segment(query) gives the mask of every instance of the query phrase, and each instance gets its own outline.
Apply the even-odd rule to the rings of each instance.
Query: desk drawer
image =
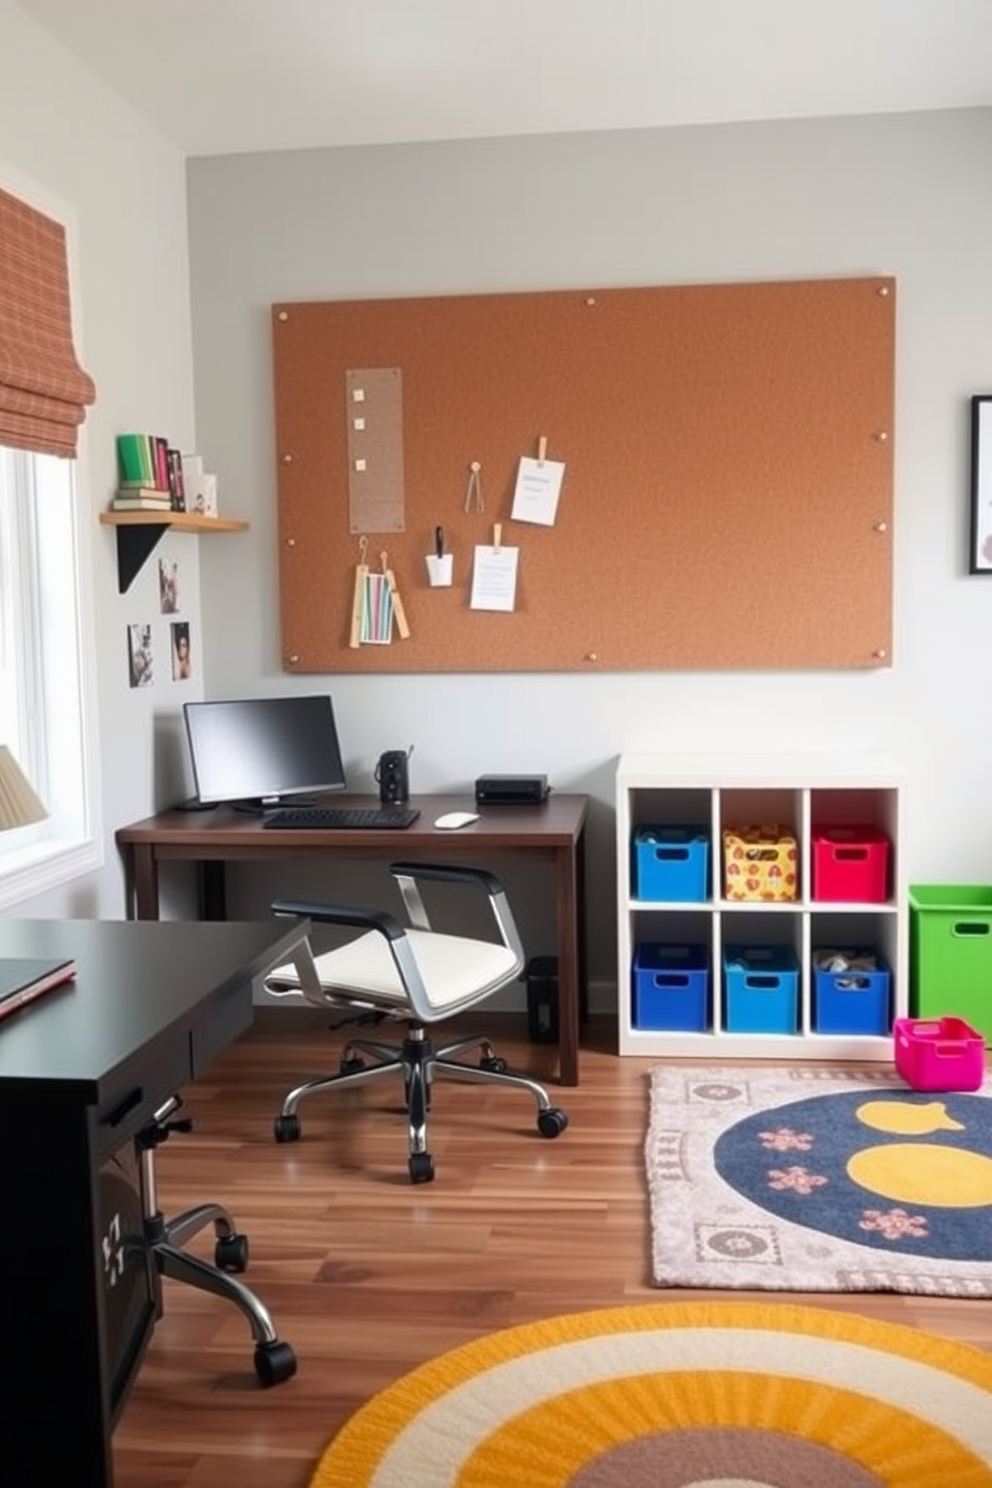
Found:
[[[157,1047],[148,1060],[133,1061],[127,1070],[121,1072],[112,1092],[101,1101],[96,1114],[96,1140],[101,1158],[111,1154],[137,1133],[169,1098],[181,1091],[191,1078],[191,1067],[188,1035],[181,1031],[165,1048]]]

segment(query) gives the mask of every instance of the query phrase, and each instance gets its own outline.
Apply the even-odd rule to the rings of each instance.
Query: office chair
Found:
[[[435,1171],[427,1140],[427,1117],[435,1075],[528,1091],[538,1105],[537,1128],[542,1137],[555,1138],[567,1127],[567,1114],[553,1106],[543,1086],[524,1075],[510,1072],[487,1038],[475,1036],[435,1045],[427,1029],[477,1005],[519,978],[525,956],[502,883],[488,871],[472,867],[396,862],[390,865],[409,923],[405,928],[391,913],[293,900],[276,900],[271,909],[277,915],[298,916],[360,932],[339,948],[314,955],[309,939],[302,940],[293,964],[280,967],[266,978],[266,988],[276,996],[293,993],[320,1007],[346,1010],[356,1022],[400,1021],[406,1026],[402,1044],[352,1038],[342,1053],[338,1073],[310,1080],[289,1091],[273,1124],[277,1142],[296,1141],[301,1131],[297,1109],[303,1097],[392,1075],[403,1078],[409,1137],[409,1177],[414,1184],[432,1181]],[[419,883],[450,883],[485,898],[499,939],[484,940],[432,930]],[[476,1065],[455,1057],[474,1046],[481,1051]]]
[[[175,1131],[191,1131],[193,1123],[186,1118],[172,1119],[182,1103],[176,1095],[159,1108],[134,1139],[138,1154],[144,1243],[160,1275],[171,1277],[234,1303],[248,1320],[255,1343],[254,1366],[261,1384],[271,1386],[289,1378],[296,1373],[296,1358],[290,1345],[278,1339],[270,1314],[252,1291],[231,1274],[247,1269],[249,1249],[247,1236],[237,1232],[231,1214],[220,1204],[206,1202],[167,1220],[158,1208],[155,1176],[154,1152]],[[213,1265],[183,1249],[185,1242],[212,1222],[216,1235]]]

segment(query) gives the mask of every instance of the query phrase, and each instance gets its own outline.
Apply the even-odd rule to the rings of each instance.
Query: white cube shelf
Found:
[[[817,1032],[813,952],[823,947],[873,948],[890,973],[888,1019],[906,1015],[908,1004],[908,932],[904,850],[905,775],[899,766],[883,755],[630,753],[619,757],[616,775],[618,922],[619,1053],[623,1055],[878,1060],[893,1058],[890,1032]],[[639,944],[705,946],[709,975],[706,1015],[698,1028],[637,1027],[635,1023],[633,964]],[[723,971],[723,948],[738,945],[789,948],[798,963],[795,1030],[741,1031],[729,1026]],[[775,822],[788,827],[795,837],[798,881],[794,900],[731,900],[724,897],[723,828]],[[884,833],[888,841],[887,896],[877,901],[817,900],[813,895],[813,838],[817,830],[866,825]],[[633,836],[640,827],[705,827],[709,845],[704,898],[687,900],[638,897]]]

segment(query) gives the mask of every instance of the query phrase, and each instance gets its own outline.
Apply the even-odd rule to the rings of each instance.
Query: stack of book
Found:
[[[165,437],[138,433],[117,435],[118,490],[112,504],[114,510],[143,510],[169,512],[185,511],[186,507],[181,453],[171,447]]]

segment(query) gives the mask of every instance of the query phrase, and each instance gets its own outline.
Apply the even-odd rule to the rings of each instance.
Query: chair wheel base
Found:
[[[565,1131],[568,1125],[568,1116],[563,1110],[551,1107],[540,1112],[537,1121],[538,1129],[541,1135],[549,1140],[555,1138]]]
[[[415,1153],[410,1156],[408,1165],[411,1182],[418,1184],[433,1181],[435,1174],[433,1160],[429,1153]]]
[[[298,1140],[301,1132],[301,1127],[299,1119],[296,1115],[280,1115],[275,1118],[273,1129],[276,1143],[285,1143]]]
[[[238,1233],[220,1237],[215,1243],[215,1265],[219,1270],[230,1273],[242,1273],[247,1269],[249,1260],[249,1241],[246,1235]]]
[[[256,1373],[262,1385],[268,1387],[281,1383],[295,1375],[297,1368],[296,1356],[291,1346],[284,1342],[276,1340],[257,1345],[255,1350],[254,1361]]]

